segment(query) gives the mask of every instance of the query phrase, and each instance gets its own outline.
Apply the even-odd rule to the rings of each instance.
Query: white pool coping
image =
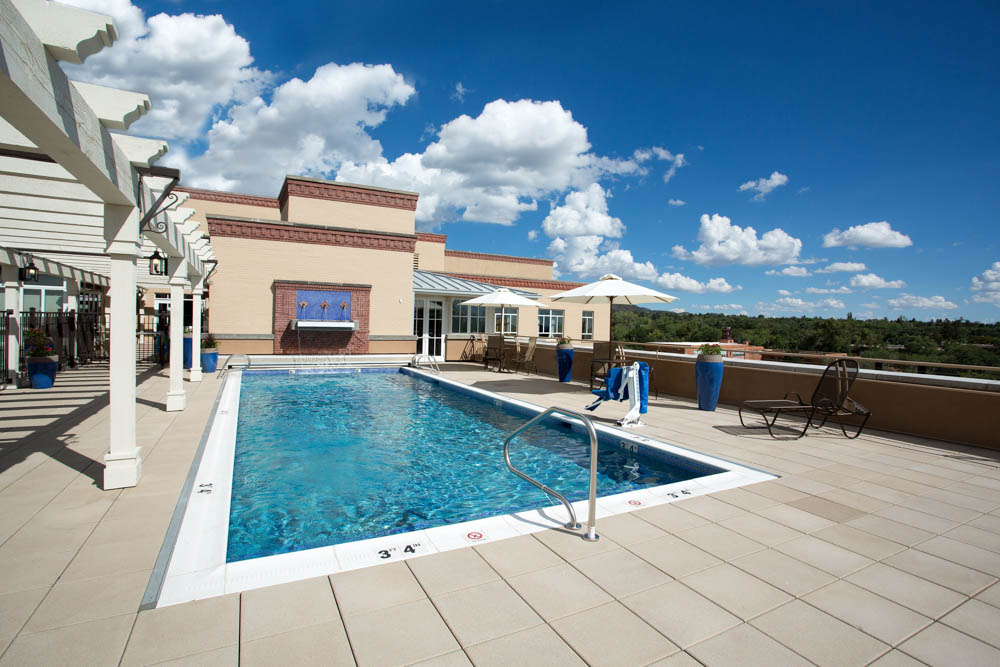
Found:
[[[237,562],[226,563],[229,518],[242,371],[233,370],[223,386],[205,446],[155,607],[160,607],[316,577],[537,532],[551,528],[561,528],[567,517],[562,504],[443,526]],[[675,483],[597,498],[597,519],[772,479],[772,474],[630,432],[595,423],[597,431],[726,470],[720,473]],[[527,402],[475,388],[438,375],[407,368],[406,372],[462,391],[539,412],[545,409]],[[572,503],[581,523],[587,523],[587,500]]]

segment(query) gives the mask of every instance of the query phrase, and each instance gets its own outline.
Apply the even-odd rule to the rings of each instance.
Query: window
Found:
[[[500,322],[502,309],[496,308],[494,314],[494,330],[498,333],[513,335],[517,335],[518,323],[518,309],[510,309],[505,312],[502,332]]]
[[[452,303],[452,320],[451,333],[485,333],[486,329],[486,306],[474,306],[463,305],[461,301],[455,300]]]
[[[584,340],[593,340],[594,324],[594,311],[582,311],[582,334],[581,338]]]
[[[30,287],[26,283],[21,291],[21,311],[26,312],[33,311],[40,312],[60,312],[64,310],[66,288],[64,279],[52,275],[39,274],[38,280],[30,283]]]
[[[544,309],[539,309],[538,314],[538,337],[558,337],[563,334],[564,310]]]

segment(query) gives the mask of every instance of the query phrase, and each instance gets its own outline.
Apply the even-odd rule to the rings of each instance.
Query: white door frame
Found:
[[[418,343],[418,354],[426,354],[436,361],[443,362],[445,347],[445,301],[444,297],[422,296],[414,296],[414,335],[420,336]],[[438,336],[431,338],[431,326],[435,319],[431,317],[431,304],[438,304],[440,316],[437,322]],[[418,333],[416,313],[421,305],[423,309],[423,315],[419,334]],[[434,350],[438,354],[433,354]]]

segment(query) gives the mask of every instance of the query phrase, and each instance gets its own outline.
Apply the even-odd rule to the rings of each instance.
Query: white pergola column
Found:
[[[187,284],[187,264],[184,258],[176,257],[168,257],[168,270],[170,289],[170,312],[169,335],[170,347],[169,388],[166,407],[166,411],[182,411],[186,405],[186,398],[183,382],[183,330],[184,308],[184,291]]]
[[[136,260],[139,253],[138,230],[139,210],[130,206],[105,205],[105,231],[111,239],[106,253],[110,260],[110,427],[109,450],[105,457],[104,490],[136,486],[141,475],[141,448],[136,446],[136,315],[135,302],[137,270]]]
[[[19,367],[20,329],[20,284],[18,278],[18,268],[10,264],[1,264],[0,269],[2,273],[4,296],[4,309],[13,312],[9,317],[6,347],[8,374],[12,379],[16,378]],[[1,316],[8,317],[5,311]],[[0,378],[1,383],[5,378]]]
[[[201,347],[201,338],[202,334],[201,327],[201,316],[203,288],[203,277],[199,277],[197,281],[193,283],[192,294],[192,365],[190,373],[190,382],[198,382],[202,381],[202,370],[200,361]]]
[[[78,280],[70,279],[66,279],[66,310],[71,311],[78,311],[79,307],[79,298],[80,290]]]

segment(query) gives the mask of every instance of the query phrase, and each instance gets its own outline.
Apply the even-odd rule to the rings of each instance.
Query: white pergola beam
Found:
[[[33,255],[33,260],[38,269],[44,273],[58,276],[80,282],[87,282],[99,284],[105,286],[109,284],[107,277],[89,272],[39,255]],[[0,246],[0,263],[9,264],[20,267],[25,263],[22,255],[6,247]]]
[[[117,39],[117,33],[112,18],[100,14],[59,4],[50,3],[45,0],[13,0],[13,3],[32,27],[40,40],[56,59],[80,64],[88,57],[109,46]]]
[[[77,90],[106,128],[117,130],[127,130],[129,126],[147,112],[150,108],[150,100],[147,94],[137,92],[122,90],[85,82],[71,81],[72,86]]]
[[[148,167],[165,154],[168,149],[167,143],[161,140],[138,137],[120,134],[112,134],[113,140],[134,167]]]

